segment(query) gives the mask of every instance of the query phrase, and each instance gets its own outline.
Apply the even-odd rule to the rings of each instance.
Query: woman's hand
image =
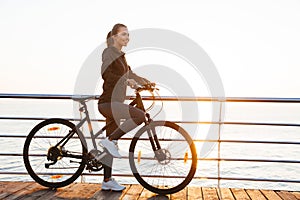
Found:
[[[138,83],[133,79],[127,79],[126,81],[127,85],[131,87],[133,89],[135,89],[137,87]]]

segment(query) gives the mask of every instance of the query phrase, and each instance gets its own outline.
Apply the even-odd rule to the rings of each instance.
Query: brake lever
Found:
[[[143,90],[148,90],[152,92],[155,90],[160,90],[154,86],[157,84],[153,83],[148,83],[150,84],[145,84],[140,86],[136,85],[135,86],[137,87],[133,88],[138,92],[142,91]]]

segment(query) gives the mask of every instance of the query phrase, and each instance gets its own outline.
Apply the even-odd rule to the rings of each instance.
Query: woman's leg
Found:
[[[109,135],[109,139],[112,140],[117,140],[121,137],[126,133],[137,127],[138,125],[142,124],[145,120],[145,113],[141,110],[135,107],[125,104],[117,102],[113,102],[111,103],[103,104],[99,104],[99,109],[102,114],[107,117],[111,117],[116,121],[120,120],[121,119],[125,119],[125,121],[115,130]]]
[[[125,104],[119,103],[107,103],[103,104],[99,104],[98,108],[101,114],[109,120],[113,120],[115,122],[120,122],[120,119],[127,119],[124,123],[118,127],[118,123],[113,129],[111,126],[108,127],[107,132],[108,139],[102,140],[101,143],[110,153],[116,157],[120,157],[121,156],[118,151],[115,145],[111,140],[118,139],[127,132],[138,126],[140,124],[145,121],[145,116],[144,112],[139,109],[133,107]],[[102,190],[113,190],[122,191],[127,187],[118,184],[115,180],[111,179],[111,166],[104,165],[104,181],[102,184]],[[113,158],[114,157],[110,156],[106,158],[112,160],[110,162],[109,160],[105,163],[112,163]]]
[[[109,181],[112,175],[112,168],[113,160],[113,156],[109,155],[106,155],[103,162],[104,174],[104,181]],[[119,125],[118,125],[119,123],[112,119],[108,118],[106,118],[106,125],[109,125],[106,130],[106,135],[107,137],[113,133],[113,131],[117,129]]]

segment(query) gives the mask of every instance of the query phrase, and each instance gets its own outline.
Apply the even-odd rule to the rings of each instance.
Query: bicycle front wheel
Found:
[[[84,156],[87,152],[86,143],[81,133],[76,129],[74,124],[64,119],[48,119],[35,126],[29,134],[26,139],[23,150],[23,158],[25,166],[29,174],[35,181],[44,186],[52,188],[56,188],[65,186],[76,180],[85,168]],[[61,144],[57,145],[61,140],[67,136],[68,135],[71,137],[64,140]]]
[[[130,145],[129,155],[130,167],[135,177],[142,186],[151,191],[158,194],[171,194],[180,191],[190,183],[195,173],[197,165],[197,158],[196,149],[193,140],[183,128],[174,123],[166,121],[155,121],[143,127],[137,132]],[[152,148],[154,141],[149,138],[149,134],[154,138],[156,135],[160,146],[155,152]]]

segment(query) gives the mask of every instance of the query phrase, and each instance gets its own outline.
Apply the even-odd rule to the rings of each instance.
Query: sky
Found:
[[[300,0],[253,0],[249,1],[239,0],[215,0],[205,1],[197,0],[185,1],[167,0],[161,1],[157,0],[147,1],[134,0],[130,1],[60,0],[25,0],[0,0],[0,93],[62,94],[73,94],[75,82],[83,63],[95,48],[105,42],[106,33],[117,23],[127,24],[129,31],[144,28],[154,28],[171,30],[184,35],[197,43],[208,55],[214,63],[221,77],[225,91],[226,97],[299,97],[300,51]]]

